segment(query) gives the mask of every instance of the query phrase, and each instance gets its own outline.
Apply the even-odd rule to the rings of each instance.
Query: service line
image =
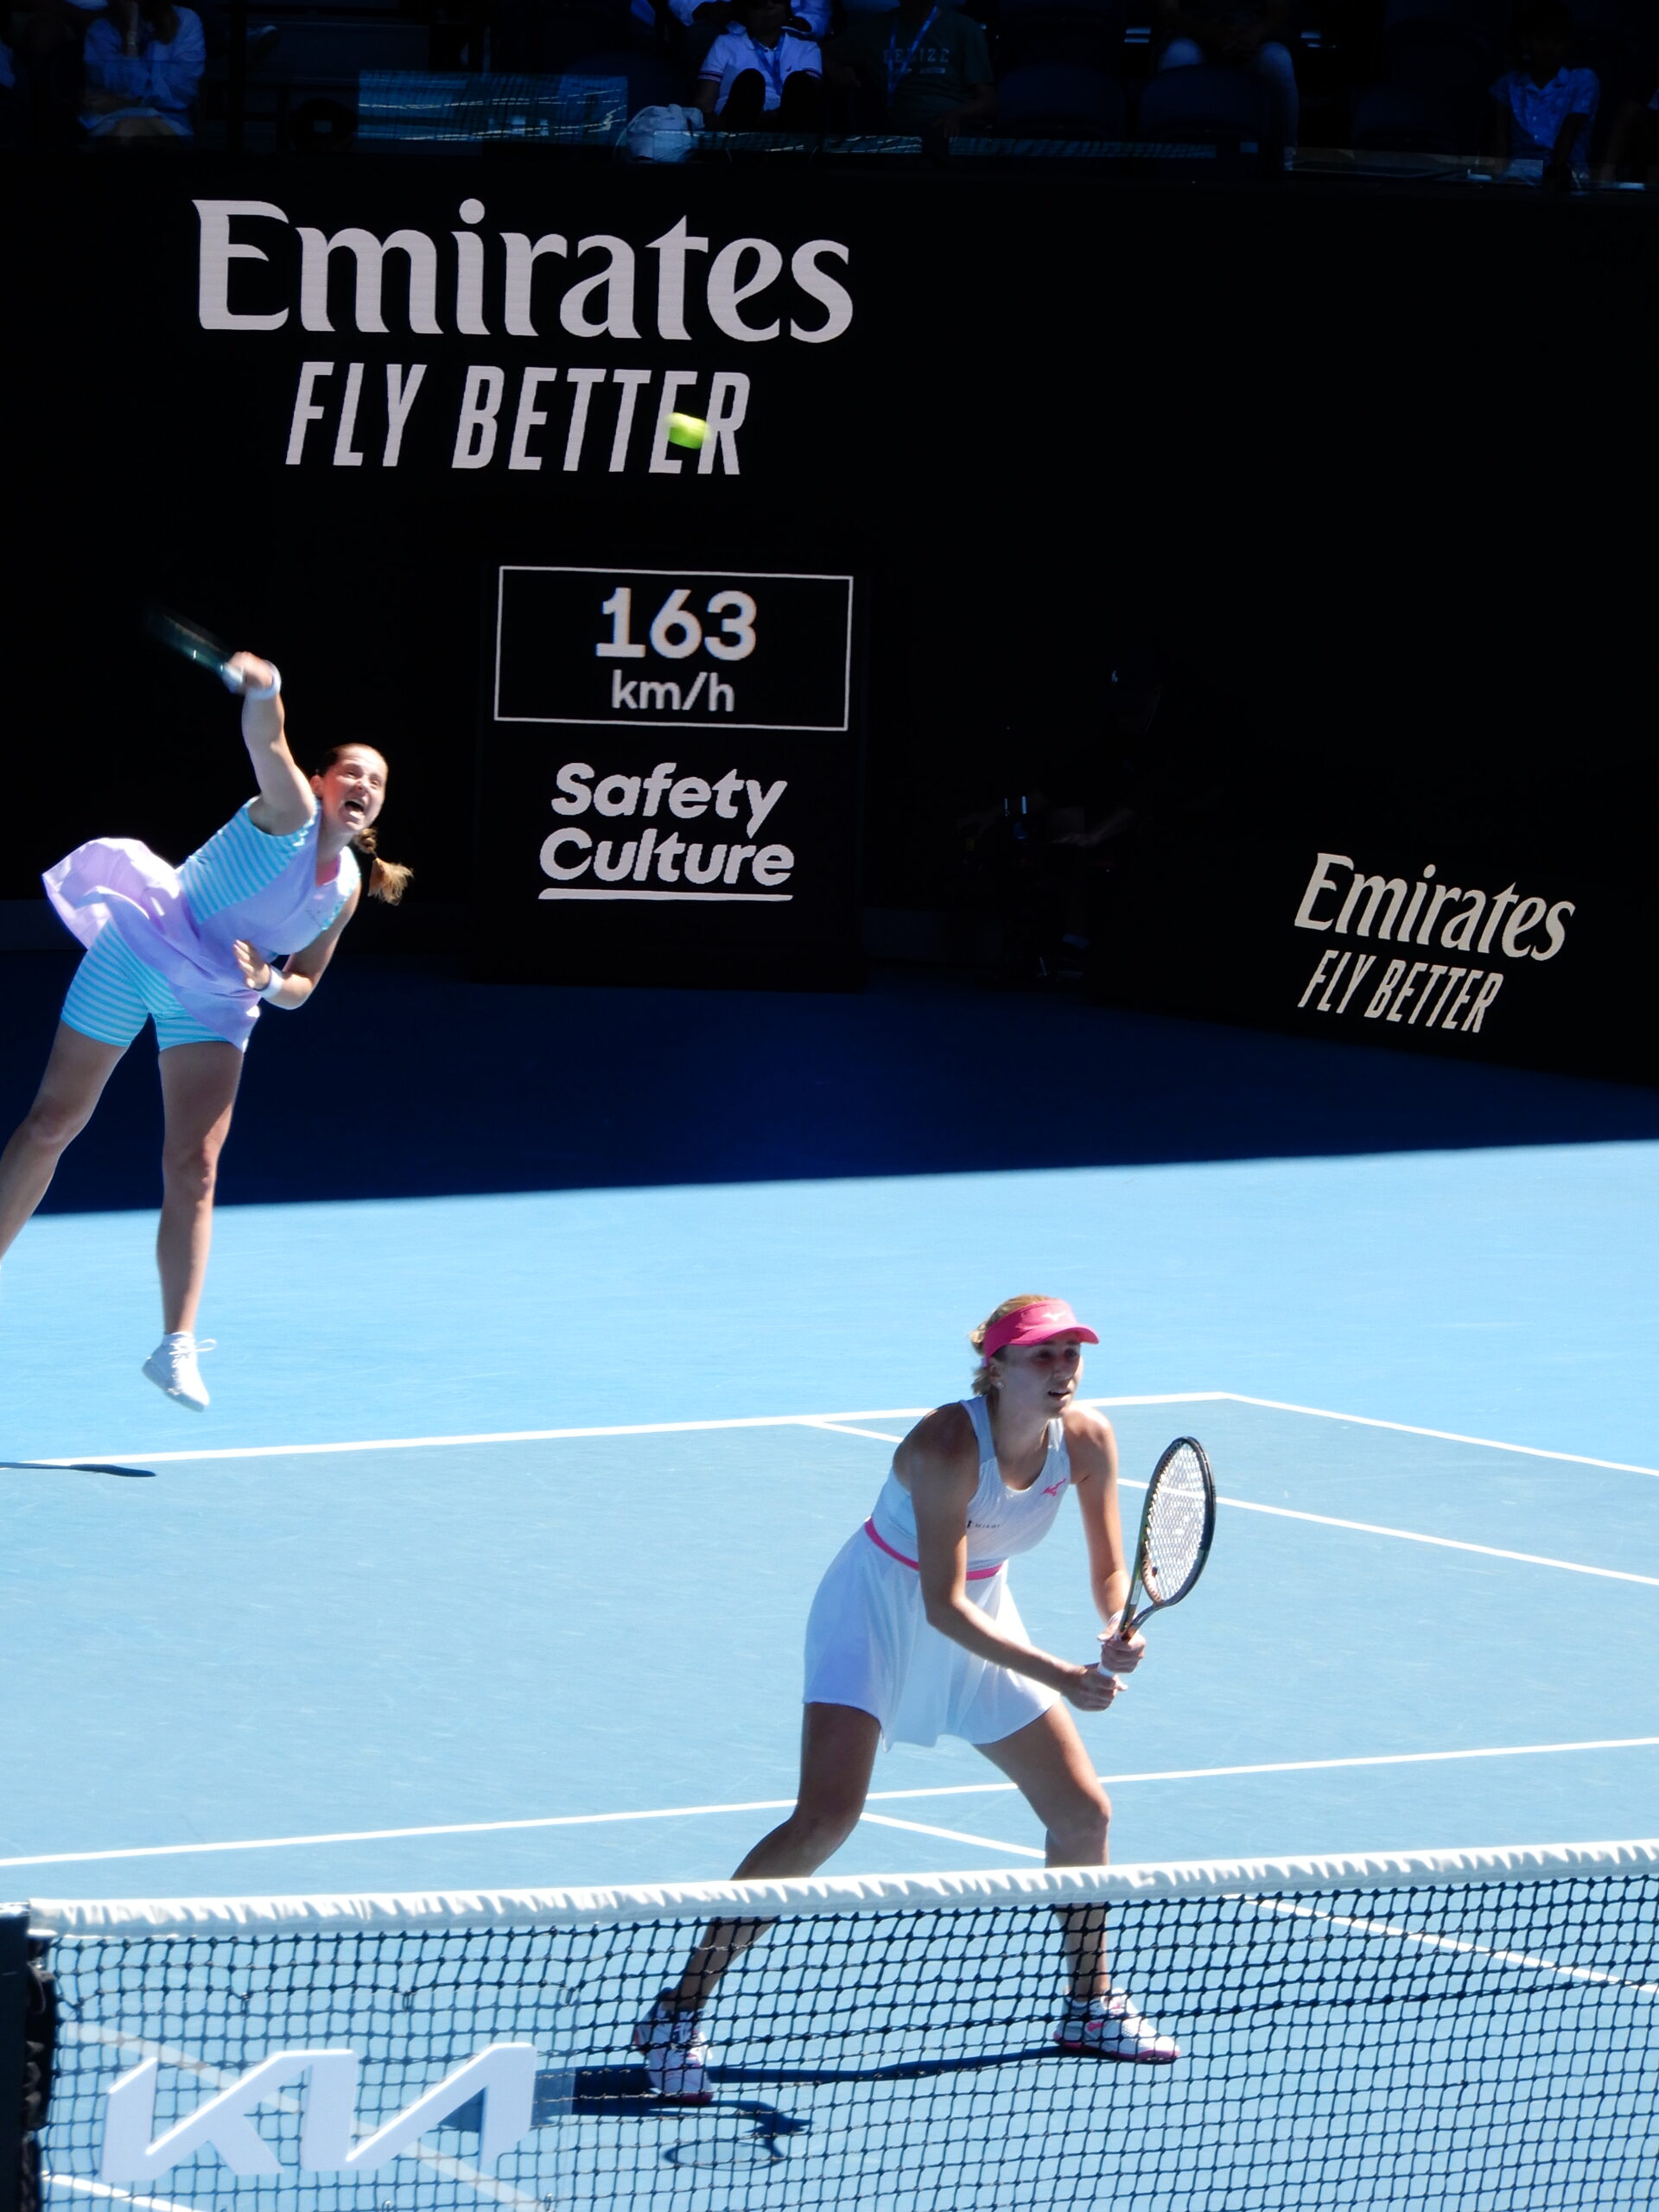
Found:
[[[917,1420],[932,1408],[913,1407],[855,1411],[443,1434],[312,1443],[235,1446],[178,1451],[100,1451],[40,1459],[30,1464],[44,1467],[70,1467],[94,1459],[156,1465],[409,1450],[791,1427],[836,1427],[868,1421]],[[1122,1407],[1227,1402],[1286,1412],[1612,1471],[1628,1471],[1659,1478],[1659,1468],[1599,1458],[1231,1392],[1213,1389],[1094,1397],[1078,1402],[1092,1407]]]
[[[666,1808],[291,1835],[0,1858],[0,1869],[301,1847],[327,1845],[552,1829],[791,1809],[792,1797]],[[1332,1758],[1101,1775],[1100,1782],[1110,1787],[1255,1776],[1659,1747],[1658,1734],[1632,1738]],[[1014,1793],[1016,1784],[998,1781],[870,1792],[868,1803],[887,1803],[957,1796]]]

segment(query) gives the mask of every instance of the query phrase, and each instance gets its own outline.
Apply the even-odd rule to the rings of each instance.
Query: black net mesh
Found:
[[[699,1933],[694,1917],[596,1926],[63,1936],[51,1947],[63,2012],[45,2150],[49,2202],[262,2212],[401,2212],[574,2206],[984,2212],[1130,2202],[1145,2212],[1323,2212],[1357,2205],[1406,2212],[1648,2212],[1659,2174],[1659,1874],[1649,1872],[1283,1895],[1166,1897],[1112,1904],[1113,1978],[1183,2050],[1175,2065],[1117,2064],[1058,2054],[1049,2041],[1064,1993],[1060,1930],[1052,1905],[995,1901],[823,1915],[778,1922],[730,1974],[704,2016],[714,2056],[714,2102],[691,2108],[655,2100],[630,2049],[630,2031]],[[299,2161],[304,2083],[278,2091],[257,2120],[280,2165],[274,2176],[238,2176],[207,2148],[156,2175],[98,2184],[105,2093],[117,2075],[156,2056],[156,2134],[275,2051],[352,2048],[361,2059],[357,2126],[365,2134],[492,2043],[533,2043],[538,2068],[532,2126],[486,2170],[478,2163],[480,2107],[456,2110],[391,2161],[361,2176],[305,2171]]]

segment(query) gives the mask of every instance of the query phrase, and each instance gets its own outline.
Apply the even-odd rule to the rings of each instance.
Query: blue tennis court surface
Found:
[[[1116,1713],[1084,1724],[1116,1801],[1115,1855],[1135,1860],[1614,1838],[1659,1831],[1659,1514],[1650,1340],[1655,1147],[1628,1146],[227,1211],[213,1277],[214,1408],[196,1421],[147,1392],[133,1370],[148,1342],[147,1221],[130,1214],[42,1219],[6,1265],[10,1457],[123,1458],[152,1478],[24,1471],[4,1476],[5,1678],[24,1790],[0,1815],[0,1856],[16,1892],[81,1897],[682,1880],[723,1876],[792,1789],[802,1624],[818,1572],[867,1510],[912,1408],[964,1387],[963,1327],[1009,1288],[1063,1289],[1103,1327],[1085,1386],[1116,1405],[1127,1478],[1144,1477],[1167,1437],[1190,1429],[1210,1446],[1226,1504],[1210,1576],[1187,1607],[1152,1626],[1150,1659]],[[883,1758],[868,1819],[830,1872],[906,1872],[1039,1863],[1041,1839],[1022,1802],[970,1748],[950,1743]],[[1014,1579],[1038,1641],[1084,1657],[1094,1633],[1076,1523],[1066,1520]],[[1392,1421],[1535,1446],[1546,1457],[1415,1433]]]
[[[1084,1387],[1112,1404],[1130,1484],[1181,1431],[1210,1446],[1224,1502],[1211,1569],[1114,1712],[1083,1723],[1114,1799],[1120,1862],[1539,1844],[1659,1834],[1658,1144],[1536,1144],[517,1191],[430,1196],[402,1195],[361,1138],[325,1139],[327,1201],[225,1207],[209,1293],[211,1412],[191,1418],[138,1379],[155,1325],[145,1214],[71,1211],[40,1218],[7,1259],[0,1299],[5,1457],[124,1463],[146,1477],[18,1466],[0,1473],[0,1635],[16,1788],[0,1809],[0,1861],[10,1893],[45,1900],[433,1892],[723,1877],[792,1792],[803,1622],[818,1573],[868,1508],[907,1413],[966,1387],[966,1327],[1010,1291],[1063,1292],[1102,1330]],[[890,1923],[907,1968],[822,1924],[758,1946],[715,2002],[716,2102],[690,2112],[642,2096],[627,2031],[689,1940],[696,1912],[570,1973],[524,1937],[394,1938],[383,1962],[250,1947],[105,1956],[58,1943],[67,2023],[48,2148],[52,2200],[218,2208],[285,2201],[438,2208],[886,2206],[893,2212],[1019,2212],[1090,2200],[1224,2212],[1456,2204],[1465,2212],[1634,2212],[1652,2197],[1649,1906],[1594,1906],[1595,1885],[1522,1883],[1459,1904],[1381,1884],[1281,1910],[1191,1897],[1114,1923],[1122,1972],[1188,2050],[1173,2069],[1103,2068],[1046,2053],[1058,1958],[1049,1910],[936,1931],[950,1996],[909,1918]],[[149,2183],[98,2179],[109,2085],[156,2055],[162,2126],[276,2050],[346,2045],[365,2054],[359,2114],[385,2120],[490,2037],[537,2050],[535,2124],[500,2161],[457,2114],[376,2177],[295,2175],[293,2096],[260,2120],[288,2164],[273,2198],[207,2149]],[[866,1819],[828,1874],[1039,1868],[1042,1840],[1020,1798],[967,1745],[884,1756]],[[1071,1513],[1014,1577],[1036,1638],[1084,1657],[1095,1629]],[[157,2012],[155,1975],[187,2000]]]

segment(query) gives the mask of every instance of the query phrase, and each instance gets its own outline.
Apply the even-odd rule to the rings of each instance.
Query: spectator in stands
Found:
[[[697,58],[700,41],[705,42],[731,27],[738,16],[734,0],[665,0],[673,16],[691,35],[692,59]],[[791,0],[785,27],[807,36],[821,40],[829,34],[834,0]]]
[[[1599,174],[1603,182],[1616,182],[1627,165],[1639,174],[1652,169],[1659,161],[1659,89],[1644,105],[1638,99],[1624,102],[1610,133],[1605,156]]]
[[[786,28],[791,14],[791,0],[736,0],[734,25],[717,36],[702,59],[696,99],[705,117],[732,130],[817,130],[823,128],[823,92],[821,56],[816,42]]]
[[[1516,45],[1520,64],[1491,86],[1493,151],[1508,160],[1512,176],[1540,179],[1546,186],[1564,191],[1587,179],[1591,132],[1599,100],[1599,83],[1593,71],[1565,66],[1575,25],[1565,0],[1521,0],[1515,20]]]
[[[82,85],[82,46],[90,16],[88,10],[70,0],[35,0],[30,6],[10,10],[7,35],[14,86],[7,97],[13,137],[48,143],[78,143],[81,136],[79,122]],[[100,10],[104,0],[92,0],[92,6]]]
[[[82,122],[99,140],[124,142],[187,140],[194,136],[192,110],[205,67],[205,41],[200,19],[194,10],[168,0],[108,0],[107,7],[87,31],[84,52],[85,86],[82,97]]]
[[[1300,124],[1300,100],[1294,58],[1282,36],[1287,15],[1286,0],[1157,0],[1160,24],[1165,41],[1156,65],[1159,72],[1202,65],[1249,70],[1271,86],[1284,146],[1291,149],[1297,143]]]
[[[859,86],[880,107],[887,127],[897,132],[920,134],[938,147],[961,129],[993,117],[995,103],[994,76],[984,32],[978,22],[950,7],[922,0],[901,0],[892,12],[859,15],[832,48],[832,73],[840,83]]]

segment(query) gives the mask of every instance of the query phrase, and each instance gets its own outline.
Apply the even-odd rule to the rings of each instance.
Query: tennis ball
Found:
[[[667,440],[671,444],[695,450],[702,448],[705,439],[708,426],[704,420],[686,414],[676,412],[670,415],[667,429]]]

